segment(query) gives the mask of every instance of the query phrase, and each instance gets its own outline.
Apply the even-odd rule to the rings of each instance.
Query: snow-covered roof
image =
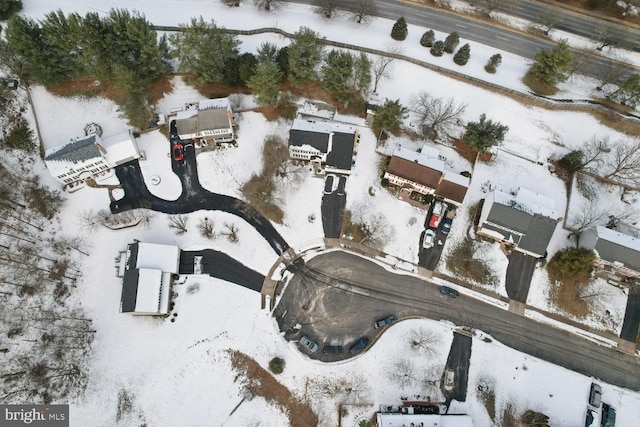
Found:
[[[230,108],[229,99],[226,97],[224,98],[208,99],[200,101],[198,104],[198,110],[217,109],[225,109]]]
[[[198,114],[198,110],[194,109],[187,109],[189,110],[180,111],[176,113],[176,120],[181,120],[185,119],[190,118],[197,115]]]
[[[494,202],[531,214],[538,214],[552,218],[557,218],[557,214],[554,210],[555,202],[552,198],[520,187],[515,195],[499,191],[494,191]]]
[[[470,183],[470,178],[464,176],[460,174],[450,171],[444,171],[443,178],[445,180],[454,183],[458,185],[463,186],[468,188]]]
[[[595,226],[595,232],[598,239],[584,239],[588,242],[592,242],[588,246],[580,245],[595,250],[601,259],[611,262],[617,262],[621,263],[626,267],[640,272],[640,238],[630,235],[622,233],[616,230],[607,228],[603,226]]]
[[[96,144],[101,142],[100,137],[94,134],[73,139],[70,142],[50,149],[45,152],[45,161],[55,161],[68,162],[76,164],[85,162],[102,156],[100,152],[96,146]]]
[[[138,250],[135,268],[141,269],[144,268],[148,268],[160,270],[164,272],[174,273],[178,273],[180,250],[177,246],[149,243],[137,243]]]
[[[444,162],[436,157],[432,157],[429,153],[425,153],[425,154],[414,151],[398,146],[394,152],[393,151],[393,156],[405,159],[410,161],[432,169],[440,171],[444,171]]]
[[[291,130],[296,130],[317,133],[329,134],[335,132],[348,133],[355,134],[356,130],[356,126],[337,122],[327,121],[319,121],[303,119],[294,119]]]
[[[155,313],[159,312],[160,296],[162,285],[162,271],[156,269],[140,268],[138,274],[137,292],[135,304],[135,312]]]
[[[415,414],[381,413],[377,414],[378,427],[404,427],[409,426],[432,427],[473,427],[473,421],[470,415],[457,415]]]
[[[127,131],[102,139],[101,145],[105,148],[106,152],[104,156],[107,162],[114,164],[118,164],[124,160],[140,157],[139,151],[134,138],[131,132]]]

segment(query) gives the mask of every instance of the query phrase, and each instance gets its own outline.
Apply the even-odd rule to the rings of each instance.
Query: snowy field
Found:
[[[118,313],[121,284],[116,276],[114,257],[134,239],[155,243],[176,244],[186,250],[212,248],[223,252],[265,275],[278,257],[260,235],[242,220],[222,212],[196,212],[189,215],[189,232],[180,237],[171,232],[165,215],[156,213],[149,226],[115,231],[100,229],[91,233],[92,250],[83,267],[82,299],[97,330],[90,384],[85,396],[71,408],[73,426],[166,425],[282,426],[290,423],[285,410],[259,397],[243,402],[239,410],[230,414],[242,398],[242,381],[230,367],[228,349],[242,351],[265,368],[274,355],[286,360],[285,372],[276,378],[316,412],[321,426],[337,426],[339,402],[399,404],[401,396],[425,395],[431,385],[417,380],[439,381],[452,337],[452,325],[426,320],[407,320],[391,327],[367,353],[342,364],[321,364],[310,360],[282,338],[268,312],[260,310],[260,295],[235,285],[195,275],[177,288],[176,321],[130,317]],[[510,127],[506,141],[492,163],[476,165],[465,204],[470,207],[483,197],[487,182],[512,188],[523,186],[553,197],[561,217],[567,204],[564,183],[548,170],[547,158],[562,156],[594,135],[609,135],[613,140],[623,137],[584,113],[547,112],[412,65],[394,61],[389,78],[380,81],[380,96],[399,100],[407,106],[416,92],[423,89],[438,97],[451,97],[468,104],[463,121],[477,120],[481,113]],[[520,78],[528,67],[527,61],[505,53],[497,75],[488,75],[482,68],[493,49],[473,44],[470,64],[460,69],[447,55],[435,59],[417,42],[426,29],[410,26],[408,39],[401,43],[390,40],[391,21],[378,19],[368,26],[347,25],[346,17],[326,22],[301,5],[288,5],[276,13],[264,14],[246,5],[231,9],[212,1],[162,1],[133,3],[155,25],[175,25],[201,14],[234,29],[274,26],[293,32],[303,23],[332,39],[378,48],[398,44],[406,54],[524,91]],[[476,426],[500,425],[500,419],[491,420],[477,395],[478,383],[494,385],[497,415],[509,404],[521,412],[529,408],[547,413],[553,426],[582,426],[591,379],[512,350],[495,341],[485,342],[481,336],[474,338],[467,401],[452,403],[453,412],[472,414]],[[386,216],[391,237],[383,248],[389,254],[415,263],[425,212],[394,199],[380,184],[376,138],[369,129],[363,128],[355,170],[347,182],[347,207],[366,221],[372,215]],[[239,115],[238,148],[204,153],[197,158],[201,184],[213,191],[241,198],[240,186],[261,169],[261,150],[265,135],[274,134],[287,138],[287,123],[267,122],[260,114],[248,112]],[[60,99],[37,87],[32,94],[46,148],[58,145],[82,134],[85,123],[99,122],[106,136],[128,129],[112,101],[97,99]],[[284,222],[274,226],[293,247],[303,247],[323,237],[320,210],[323,181],[309,176],[293,187],[283,184],[276,191],[285,212]],[[148,186],[153,193],[170,201],[179,195],[180,184],[170,167],[168,141],[160,132],[149,132],[138,141],[148,160],[140,163]],[[61,213],[64,230],[84,235],[78,215],[81,211],[108,209],[107,190],[87,188],[69,195]],[[640,418],[640,394],[603,383],[603,399],[618,409],[618,426],[634,426]],[[220,229],[225,221],[238,225],[240,242],[234,245],[222,237],[208,242],[197,233],[196,224],[205,215]],[[173,91],[157,104],[162,113],[204,97],[175,78]],[[440,338],[431,357],[410,353],[407,336],[424,327]],[[92,2],[79,6],[77,1],[61,0],[54,6],[68,12],[107,11],[111,7],[131,7],[132,1]],[[496,275],[503,278],[506,262],[497,245],[489,245],[478,255],[489,261]],[[532,304],[547,310],[545,272],[537,270],[532,287]],[[562,86],[562,96],[586,97],[594,83],[575,78]],[[445,251],[466,235],[468,223],[464,207],[453,225]],[[341,380],[363,385],[354,393],[322,394],[324,383]],[[400,359],[413,368],[415,381],[402,383],[386,374],[397,367]],[[613,313],[612,330],[620,327],[626,297],[611,297],[607,309]],[[133,398],[133,410],[116,424],[117,395],[123,391]],[[471,166],[448,147],[438,146],[450,167],[461,172]],[[50,11],[49,1],[27,0],[24,13],[37,19]],[[253,52],[265,38],[285,46],[289,40],[268,36],[243,37],[242,50]],[[550,254],[570,244],[559,227],[550,248]],[[46,182],[57,187],[42,164],[38,172]],[[400,141],[403,146],[418,148],[423,142]],[[160,184],[151,184],[154,175],[160,178]],[[504,294],[502,281],[495,290]]]

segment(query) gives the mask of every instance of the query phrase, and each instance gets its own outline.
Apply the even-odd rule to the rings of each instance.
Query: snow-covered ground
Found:
[[[302,355],[293,344],[284,341],[268,312],[260,310],[260,295],[210,277],[192,276],[177,288],[176,321],[131,317],[118,313],[121,286],[112,259],[134,239],[156,243],[176,244],[185,250],[209,247],[226,253],[265,275],[278,257],[255,230],[239,218],[220,212],[197,212],[189,215],[188,233],[178,237],[169,229],[166,215],[156,214],[149,226],[117,231],[101,229],[91,233],[91,257],[85,261],[81,297],[97,329],[90,385],[84,398],[72,406],[72,425],[114,426],[118,395],[122,389],[133,397],[134,409],[119,425],[136,425],[144,419],[151,426],[210,424],[232,426],[259,425],[280,426],[288,424],[286,412],[258,397],[242,403],[240,410],[230,414],[242,398],[242,385],[230,368],[227,348],[244,352],[265,368],[273,356],[283,357],[288,365],[278,379],[298,397],[311,404],[323,426],[336,426],[340,401],[398,405],[401,396],[425,395],[429,386],[416,380],[403,385],[389,375],[401,361],[412,366],[416,377],[438,382],[447,356],[453,326],[426,320],[410,320],[393,325],[365,355],[341,364],[319,364]],[[464,206],[471,206],[483,197],[487,182],[512,188],[527,187],[553,198],[561,216],[567,204],[565,184],[548,170],[547,159],[565,154],[596,134],[623,137],[584,113],[552,112],[519,104],[513,100],[397,60],[379,86],[380,96],[399,100],[407,106],[418,90],[468,103],[463,121],[476,120],[481,113],[510,127],[507,139],[491,164],[477,164]],[[408,39],[400,44],[388,38],[392,21],[378,19],[368,26],[347,25],[346,17],[326,22],[301,5],[287,5],[275,13],[264,14],[244,3],[240,8],[227,8],[214,1],[152,1],[136,1],[134,6],[156,25],[173,25],[186,22],[193,16],[214,17],[219,24],[235,28],[274,26],[293,32],[304,23],[331,39],[377,48],[398,45],[404,53],[524,91],[520,78],[528,67],[527,61],[503,52],[503,63],[494,76],[481,69],[495,50],[472,43],[472,59],[466,67],[457,67],[448,55],[435,59],[417,42],[426,29],[410,26]],[[547,413],[553,426],[576,426],[583,422],[590,379],[478,337],[474,338],[467,401],[453,403],[453,411],[471,413],[477,426],[494,425],[476,395],[480,379],[495,385],[497,414],[510,402],[522,412],[529,408]],[[393,198],[380,184],[376,138],[370,130],[362,127],[356,166],[347,186],[347,207],[366,221],[376,214],[386,217],[390,237],[383,249],[393,256],[415,262],[425,212]],[[239,197],[242,184],[261,169],[261,151],[265,135],[276,134],[286,138],[287,123],[267,122],[260,114],[250,112],[239,114],[239,147],[198,155],[199,177],[206,189]],[[83,134],[84,124],[97,121],[107,136],[128,129],[113,103],[103,99],[58,98],[35,86],[32,94],[46,148]],[[282,183],[277,192],[285,212],[284,222],[274,226],[293,247],[305,247],[323,238],[320,210],[322,180],[309,176],[293,186]],[[148,159],[140,163],[148,186],[153,193],[169,200],[177,198],[181,185],[170,169],[168,141],[160,132],[149,132],[138,140]],[[108,208],[107,190],[87,188],[69,195],[61,216],[64,228],[83,235],[78,212]],[[617,408],[619,426],[633,426],[640,417],[640,394],[603,383],[604,400]],[[205,215],[213,221],[218,232],[226,221],[238,225],[240,242],[234,245],[222,237],[209,241],[199,236],[196,224]],[[173,92],[158,102],[158,112],[164,112],[204,97],[175,78]],[[407,335],[424,328],[433,331],[440,341],[431,357],[410,353]],[[106,11],[111,7],[132,7],[129,0],[83,3],[61,0],[54,6],[68,12]],[[364,385],[357,395],[322,395],[323,383],[340,379]],[[478,253],[503,278],[506,264],[496,244]],[[469,221],[463,208],[454,222],[445,251],[466,235]],[[532,304],[545,309],[545,275],[537,270],[532,287]],[[589,96],[585,89],[596,85],[574,78],[562,86],[563,96]],[[244,37],[241,49],[252,52],[265,38],[284,46],[289,40],[267,35]],[[472,168],[449,147],[438,146],[451,168],[460,171]],[[37,19],[51,10],[47,1],[26,0],[24,13]],[[611,298],[612,330],[619,328],[626,298]],[[550,254],[568,245],[566,232],[558,229],[551,244]],[[39,170],[45,182],[55,185],[42,164]],[[398,141],[404,146],[418,148],[424,142]],[[160,178],[160,184],[151,184],[154,175]]]

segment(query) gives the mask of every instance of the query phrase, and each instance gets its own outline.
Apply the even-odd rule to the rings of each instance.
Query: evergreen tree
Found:
[[[275,62],[267,61],[260,62],[256,65],[255,72],[248,80],[247,85],[251,90],[259,104],[265,106],[272,106],[277,105],[279,90],[282,80],[282,72]]]
[[[366,97],[369,93],[370,88],[372,81],[371,62],[368,57],[364,52],[360,52],[360,54],[354,59],[353,74],[353,78],[355,87],[362,95]]]
[[[278,50],[276,58],[276,63],[283,74],[284,79],[288,78],[289,70],[289,46],[284,46]]]
[[[377,109],[373,122],[373,126],[377,131],[384,129],[390,132],[397,132],[401,129],[402,122],[407,116],[408,110],[400,104],[399,100],[391,101],[393,100],[386,99],[384,104]]]
[[[444,44],[442,41],[438,40],[439,41],[435,41],[431,49],[430,48],[430,53],[434,56],[439,57],[443,55],[444,51]]]
[[[486,114],[481,114],[479,122],[468,122],[465,133],[462,138],[463,142],[470,147],[481,153],[487,152],[492,147],[502,142],[508,130],[508,127],[498,122],[495,123],[490,120],[486,120]]]
[[[337,100],[343,104],[347,103],[349,99],[350,91],[349,81],[352,75],[353,67],[353,57],[349,52],[343,51],[339,51],[334,49],[329,52],[321,69],[321,79],[324,87],[330,91],[335,93]]]
[[[423,47],[432,47],[435,40],[435,34],[433,30],[428,30],[423,34],[421,38],[420,43]]]
[[[463,45],[455,54],[453,59],[456,64],[461,66],[466,65],[470,57],[470,46],[467,42],[467,44]]]
[[[535,61],[530,70],[534,78],[550,86],[555,86],[556,84],[567,80],[575,61],[575,57],[570,51],[566,40],[560,40],[555,47],[538,51],[534,57]]]
[[[193,75],[198,84],[221,83],[225,81],[225,71],[231,60],[237,58],[240,42],[236,37],[223,33],[216,25],[214,21],[208,23],[200,16],[198,19],[192,18],[190,26],[181,26],[183,30],[170,36],[170,41],[174,47],[173,54],[179,61],[179,70]]]
[[[496,73],[497,67],[501,64],[501,60],[502,60],[501,54],[494,54],[494,55],[490,57],[486,64],[484,68],[486,72],[491,73]]]
[[[454,52],[459,43],[459,35],[457,32],[453,32],[447,36],[444,42],[444,50],[445,52],[450,54]]]
[[[272,106],[277,104],[280,85],[281,85],[283,74],[277,62],[279,53],[277,47],[273,44],[264,41],[259,47],[257,56],[258,64],[256,65],[254,74],[248,80],[247,85],[252,91],[258,103],[265,106]]]
[[[322,60],[323,54],[323,47],[320,43],[319,34],[306,27],[301,27],[294,35],[293,41],[288,47],[287,51],[289,68],[288,73],[289,79],[294,86],[298,86],[304,82],[314,82],[318,80],[317,71],[316,69]]]
[[[406,39],[408,32],[407,24],[404,17],[400,17],[392,27],[391,36],[394,40],[402,41]]]
[[[619,88],[608,96],[609,100],[634,107],[640,103],[640,74],[636,73],[629,76],[627,80],[619,86]]]
[[[249,78],[254,74],[257,61],[254,55],[250,53],[244,53],[234,58],[230,58],[226,65],[224,73],[224,83],[233,86],[246,86]]]
[[[0,0],[0,20],[2,21],[7,20],[17,13],[22,10],[23,5],[21,0]]]

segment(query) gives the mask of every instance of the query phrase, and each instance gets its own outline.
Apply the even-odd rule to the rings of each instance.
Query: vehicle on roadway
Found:
[[[456,290],[447,286],[444,286],[444,285],[440,287],[440,291],[442,294],[449,295],[449,296],[454,298],[459,296],[459,292]]]
[[[358,354],[364,350],[369,343],[370,342],[369,338],[365,336],[366,337],[361,337],[358,341],[351,346],[349,352],[354,355]]]
[[[429,222],[429,227],[434,228],[438,228],[441,222],[446,210],[446,204],[443,202],[435,202],[432,212],[432,215]]]
[[[343,351],[343,347],[338,345],[325,345],[323,348],[323,354],[333,354],[337,355],[342,353]]]
[[[428,249],[434,246],[435,242],[435,236],[436,238],[435,232],[431,229],[426,229],[425,232],[423,240],[423,247],[424,249]]]
[[[300,339],[299,342],[308,350],[312,353],[314,353],[318,351],[318,344],[307,336],[303,335]]]
[[[386,317],[378,320],[374,323],[374,328],[377,329],[390,325],[396,321],[396,317],[394,315],[390,315]]]
[[[176,144],[172,147],[172,151],[173,159],[176,161],[181,161],[183,158],[183,149],[181,145],[180,144]]]

